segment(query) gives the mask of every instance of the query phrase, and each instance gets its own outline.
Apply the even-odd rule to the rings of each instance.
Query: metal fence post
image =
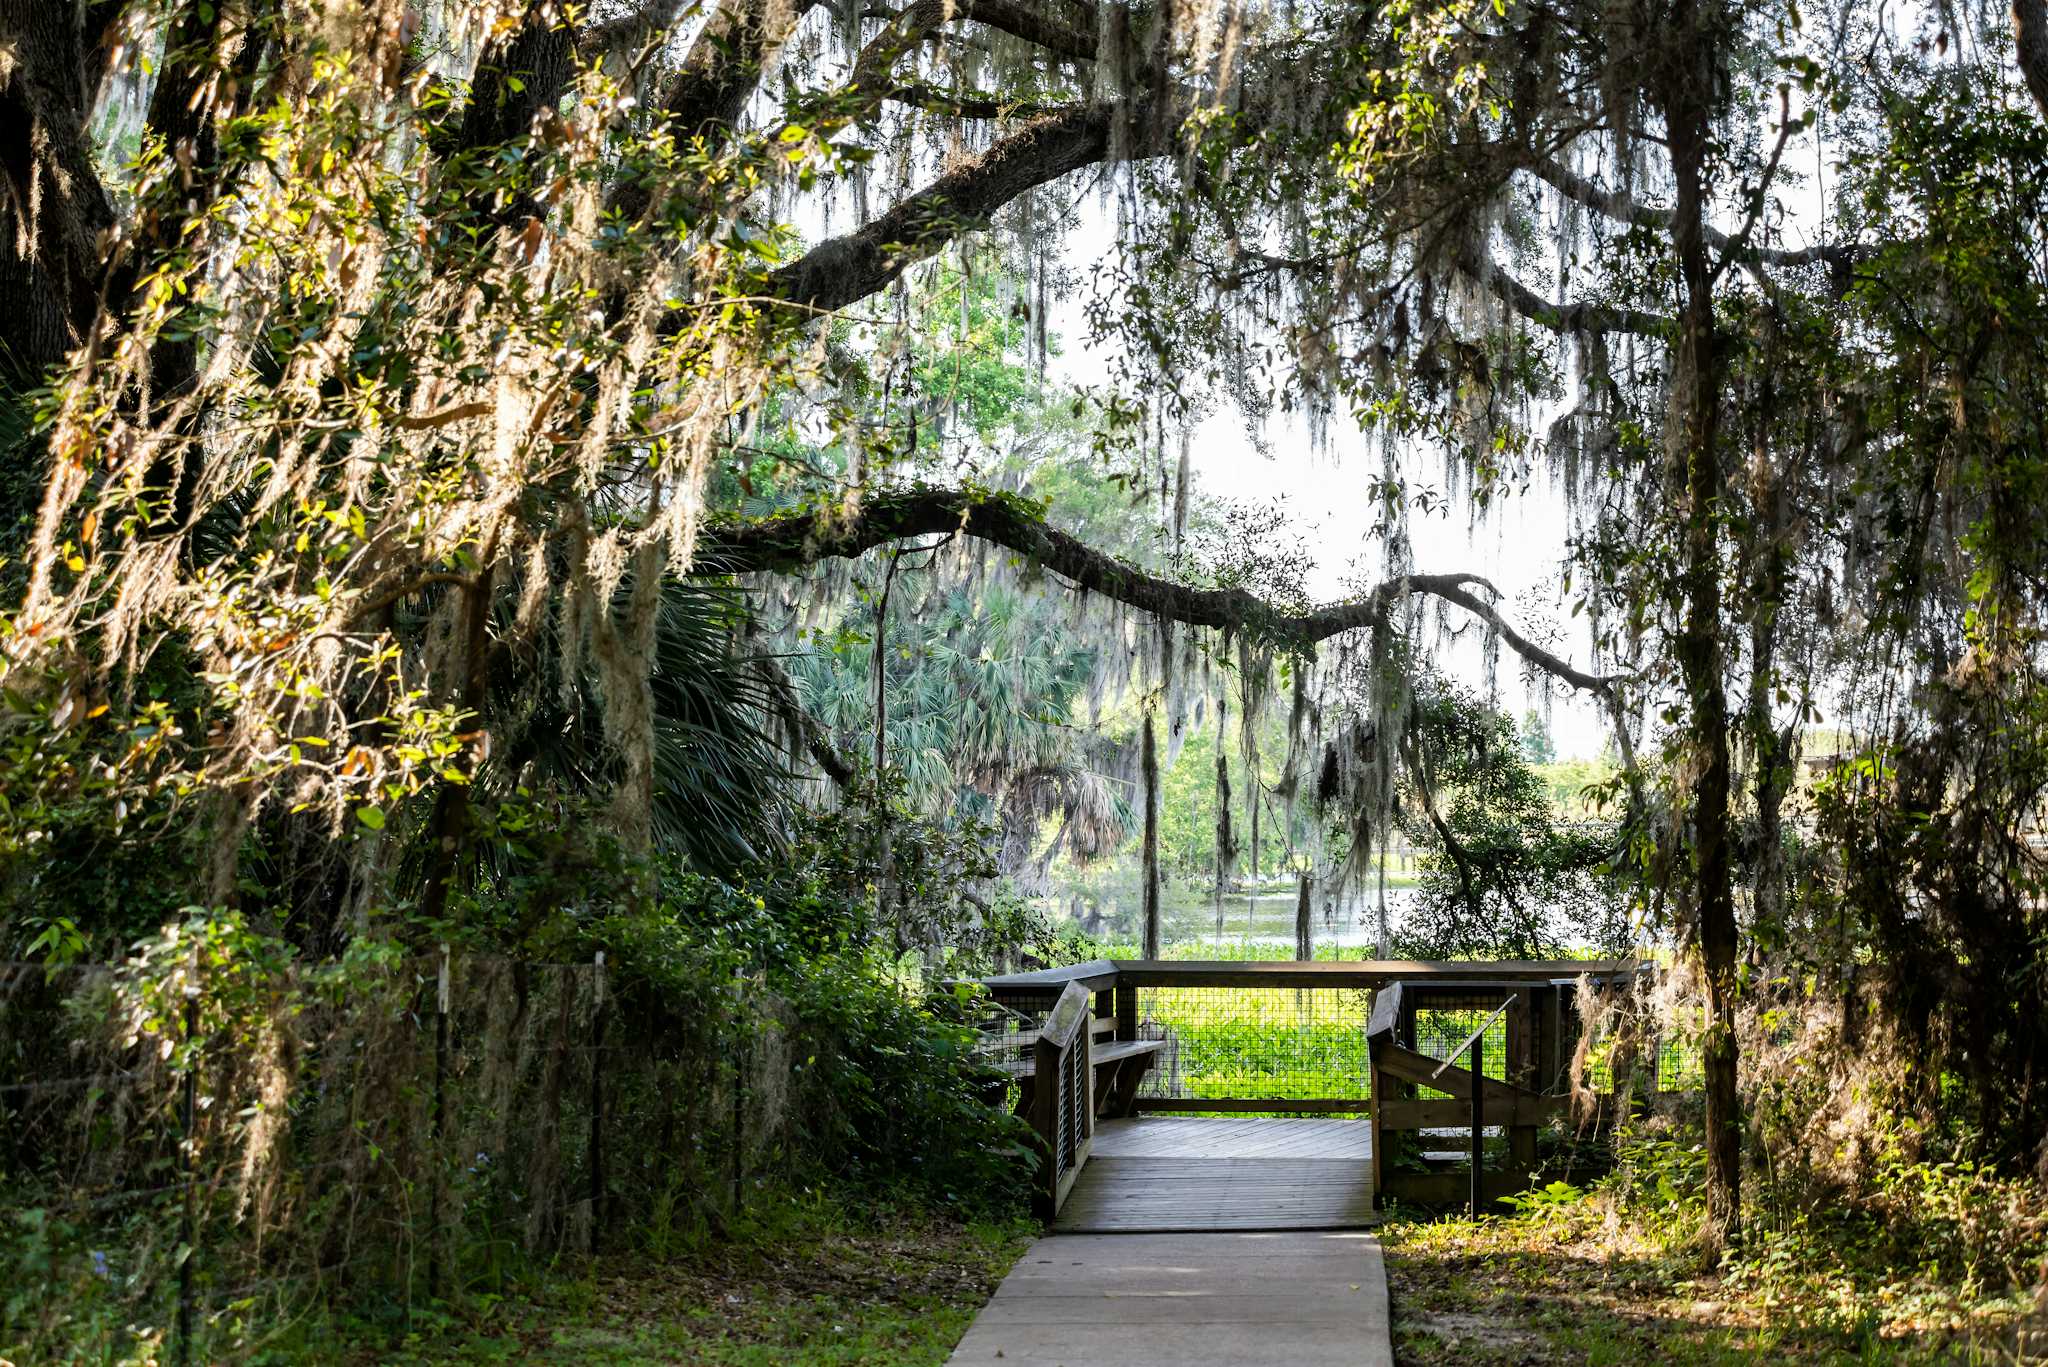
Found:
[[[603,1052],[606,1021],[605,956],[603,951],[596,951],[594,965],[594,989],[595,1001],[592,1032],[589,1198],[591,1213],[591,1246],[593,1254],[600,1245],[603,1225],[602,1216],[605,1186],[603,1146]]]
[[[443,1151],[445,1120],[445,1082],[447,1066],[451,988],[450,946],[445,942],[441,945],[437,982],[433,1096],[430,1127],[429,1158],[432,1179],[428,1274],[430,1298],[440,1300],[443,1296],[443,1247],[446,1226],[445,1213],[446,1157]]]
[[[178,1367],[189,1367],[192,1360],[193,1283],[197,1249],[197,1140],[195,1135],[198,1013],[196,983],[188,985],[183,1015],[184,1033],[187,1046],[186,1072],[183,1081],[181,1131],[184,1186],[181,1257],[179,1267],[177,1319]]]

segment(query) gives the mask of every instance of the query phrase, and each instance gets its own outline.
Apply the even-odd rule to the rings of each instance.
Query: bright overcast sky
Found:
[[[1379,464],[1373,439],[1333,418],[1327,447],[1319,452],[1301,429],[1274,424],[1264,434],[1264,453],[1252,444],[1236,409],[1224,401],[1194,436],[1191,459],[1201,490],[1230,502],[1260,504],[1282,499],[1316,563],[1308,587],[1319,600],[1341,596],[1356,561],[1370,574],[1382,563],[1380,547],[1367,539],[1373,513],[1366,490]],[[1558,589],[1568,523],[1564,499],[1541,472],[1525,493],[1499,503],[1484,520],[1472,525],[1469,505],[1455,499],[1450,512],[1425,519],[1410,513],[1414,568],[1424,572],[1470,571],[1487,577],[1502,591],[1505,613],[1529,634],[1581,665],[1591,664],[1590,636],[1584,619],[1572,619]],[[1829,169],[1823,121],[1791,139],[1774,193],[1775,207],[1764,225],[1782,245],[1799,247],[1822,237]],[[1086,343],[1085,287],[1052,307],[1049,325],[1064,341],[1064,352],[1049,363],[1056,378],[1080,386],[1098,383],[1107,371],[1102,353]],[[1553,692],[1549,710],[1552,733],[1560,758],[1592,758],[1604,750],[1608,735],[1605,716],[1582,695]],[[1085,280],[1090,263],[1108,259],[1115,251],[1109,208],[1100,197],[1084,196],[1075,207],[1079,221],[1066,236],[1059,265]],[[1527,689],[1511,654],[1503,650],[1496,678],[1498,706],[1518,717],[1530,706],[1542,711],[1541,688]],[[1476,632],[1439,661],[1447,671],[1476,688],[1483,683],[1483,662]],[[1902,35],[1926,28],[1930,20],[1919,5],[1908,3],[1885,18]],[[1411,460],[1408,476],[1436,482],[1435,460]],[[1775,99],[1766,96],[1766,125],[1776,125]],[[1794,90],[1792,113],[1801,114],[1801,98]]]
[[[1264,453],[1252,444],[1239,411],[1225,403],[1195,432],[1190,454],[1198,485],[1208,495],[1233,503],[1267,505],[1279,499],[1315,563],[1307,587],[1319,601],[1340,597],[1358,567],[1375,579],[1383,549],[1368,536],[1374,513],[1367,491],[1379,465],[1372,439],[1333,420],[1327,445],[1320,451],[1298,427],[1275,424],[1267,429]],[[1411,515],[1414,568],[1424,572],[1467,571],[1488,577],[1501,591],[1509,618],[1582,665],[1590,661],[1590,640],[1580,623],[1567,630],[1556,587],[1566,528],[1563,501],[1540,477],[1528,492],[1497,507],[1486,521],[1472,527],[1465,505],[1426,519]],[[1077,385],[1098,383],[1106,370],[1101,353],[1087,346],[1080,296],[1052,308],[1051,327],[1065,342],[1064,351],[1049,363],[1055,378]],[[1549,714],[1559,757],[1596,757],[1606,745],[1606,722],[1593,704],[1554,694]],[[1532,706],[1541,710],[1540,690],[1526,690],[1511,653],[1503,650],[1496,676],[1497,704],[1517,717]],[[1483,682],[1483,659],[1476,632],[1440,661],[1446,670],[1477,689]],[[1109,239],[1092,224],[1070,237],[1065,255],[1068,266],[1108,254]]]

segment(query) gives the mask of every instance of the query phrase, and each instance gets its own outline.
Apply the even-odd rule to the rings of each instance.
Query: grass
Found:
[[[1397,1362],[1415,1367],[1443,1364],[1669,1364],[2005,1362],[2018,1304],[2010,1298],[1970,1302],[1934,1286],[1868,1303],[1848,1318],[1801,1294],[1797,1281],[1773,1289],[1703,1271],[1696,1253],[1672,1243],[1665,1229],[1645,1230],[1595,1200],[1568,1208],[1486,1220],[1394,1220],[1381,1228],[1391,1297]]]
[[[618,1256],[597,1259],[573,1276],[557,1275],[512,1298],[481,1297],[464,1310],[421,1323],[398,1344],[361,1345],[345,1360],[413,1367],[481,1363],[628,1364],[669,1363],[728,1367],[844,1367],[854,1364],[919,1367],[942,1364],[1030,1237],[1024,1223],[960,1224],[917,1214],[888,1214],[867,1219],[827,1218],[809,1212],[764,1223],[727,1242],[678,1257]]]

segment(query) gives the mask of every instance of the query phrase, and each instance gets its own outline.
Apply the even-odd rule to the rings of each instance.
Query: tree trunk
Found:
[[[1216,941],[1220,944],[1224,931],[1224,901],[1227,889],[1227,880],[1234,857],[1230,817],[1231,794],[1226,747],[1226,705],[1219,701],[1217,712],[1216,753],[1216,821],[1215,872],[1213,890]]]
[[[900,545],[891,554],[878,604],[872,659],[874,678],[874,723],[873,746],[878,855],[875,901],[875,922],[878,930],[893,904],[893,861],[891,824],[887,788],[885,782],[887,751],[886,745],[887,687],[886,655],[890,596],[903,553]]]
[[[1692,780],[1688,804],[1697,942],[1708,999],[1704,1060],[1709,1235],[1718,1244],[1734,1239],[1740,1227],[1740,1130],[1734,1014],[1737,938],[1730,863],[1730,772],[1719,532],[1723,485],[1718,449],[1720,367],[1705,219],[1716,22],[1696,4],[1675,5],[1664,57],[1652,90],[1664,116],[1674,177],[1673,233],[1683,294],[1672,378],[1668,479],[1684,519],[1680,578],[1685,616],[1676,649],[1688,698]]]
[[[1159,803],[1155,713],[1149,708],[1145,717],[1142,740],[1141,764],[1144,806],[1143,851],[1144,876],[1143,911],[1143,958],[1159,959],[1161,935],[1160,880],[1158,861],[1158,833]]]
[[[94,94],[87,80],[99,67],[90,49],[99,35],[86,32],[91,8],[55,0],[0,0],[0,114],[0,316],[7,318],[4,360],[23,372],[19,379],[39,379],[88,336],[98,311],[103,268],[102,235],[115,225],[114,211],[95,169],[88,123]]]
[[[421,920],[432,927],[446,919],[448,898],[461,879],[465,852],[474,834],[471,784],[442,781],[427,828],[429,840],[420,901]],[[464,667],[460,705],[465,712],[481,716],[487,702],[490,613],[496,570],[486,565],[463,591]]]
[[[1299,878],[1295,923],[1296,960],[1307,961],[1313,959],[1312,932],[1312,878],[1304,871]]]
[[[1259,805],[1260,785],[1257,769],[1248,760],[1247,799],[1250,817],[1246,938],[1250,940],[1254,932],[1254,922],[1259,883],[1259,844],[1260,834]]]
[[[1755,433],[1752,445],[1749,593],[1749,677],[1745,727],[1753,771],[1752,796],[1756,810],[1755,846],[1751,860],[1752,936],[1778,927],[1784,901],[1783,810],[1797,756],[1797,720],[1781,734],[1772,713],[1778,687],[1776,656],[1789,575],[1790,491],[1806,472],[1795,452],[1792,464],[1781,475],[1771,458],[1768,426],[1776,405],[1769,345],[1770,335],[1758,371],[1761,380],[1753,402]]]
[[[2042,113],[2048,116],[2048,4],[2041,0],[2013,0],[2011,10],[2019,68],[2029,90]]]

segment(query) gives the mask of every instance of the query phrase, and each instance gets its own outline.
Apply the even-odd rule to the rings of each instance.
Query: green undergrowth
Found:
[[[1783,1235],[1760,1231],[1708,1270],[1694,1239],[1698,1224],[1669,1209],[1659,1212],[1603,1194],[1588,1196],[1560,1183],[1526,1200],[1520,1214],[1473,1221],[1464,1218],[1392,1220],[1380,1230],[1387,1261],[1397,1362],[1425,1367],[1441,1364],[1840,1363],[2000,1363],[2013,1361],[2011,1345],[2031,1299],[2019,1286],[1977,1284],[1922,1266],[1883,1262],[1854,1247],[1807,1242],[1794,1249]]]
[[[849,1364],[908,1367],[942,1363],[1031,1236],[1023,1220],[961,1223],[913,1208],[856,1212],[823,1202],[775,1202],[713,1242],[677,1255],[620,1254],[564,1266],[512,1295],[476,1297],[463,1306],[414,1313],[412,1328],[395,1342],[381,1335],[356,1335],[341,1361],[409,1367],[488,1363],[703,1364],[721,1367],[822,1367]],[[308,1352],[302,1360],[333,1360],[332,1354]]]

